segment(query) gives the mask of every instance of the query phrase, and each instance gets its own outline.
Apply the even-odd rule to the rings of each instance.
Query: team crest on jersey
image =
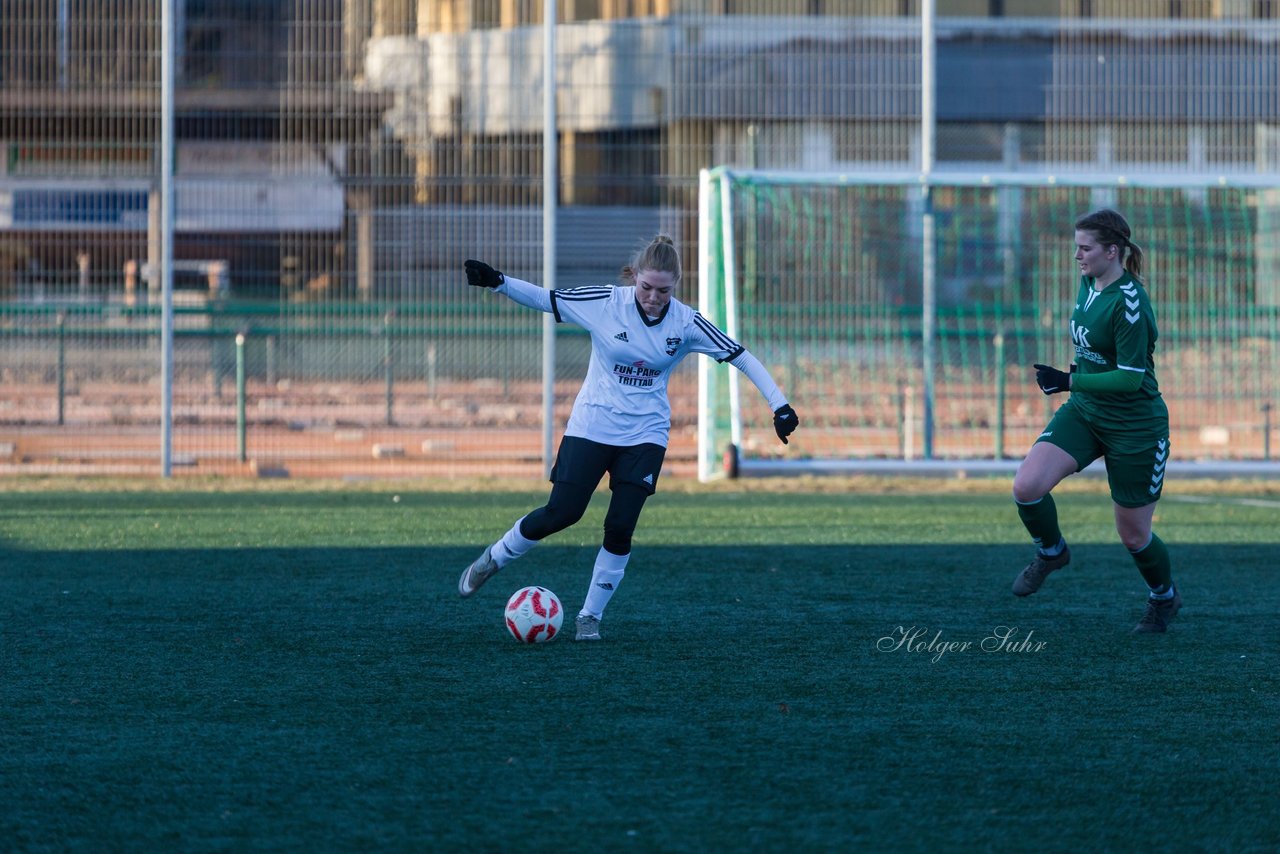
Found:
[[[678,337],[668,337],[666,340],[667,349],[665,351],[667,355],[674,355],[682,342],[682,339]]]

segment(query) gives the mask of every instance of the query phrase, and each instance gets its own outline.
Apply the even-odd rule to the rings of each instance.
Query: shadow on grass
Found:
[[[1025,546],[971,545],[639,546],[605,622],[605,642],[522,647],[505,635],[500,615],[507,593],[530,582],[550,586],[574,614],[588,583],[595,546],[543,544],[468,600],[457,597],[456,576],[483,543],[462,546],[181,548],[77,550],[5,548],[0,556],[5,749],[0,756],[0,835],[20,850],[192,848],[335,848],[503,847],[538,824],[558,847],[575,837],[663,850],[712,849],[750,842],[768,848],[896,847],[911,826],[909,846],[1125,848],[1147,838],[1115,803],[1166,803],[1172,828],[1185,843],[1240,847],[1278,832],[1257,777],[1273,748],[1276,672],[1270,651],[1239,627],[1273,628],[1279,590],[1270,545],[1200,544],[1176,550],[1187,608],[1166,638],[1134,638],[1127,633],[1142,608],[1142,583],[1121,546],[1079,544],[1074,564],[1027,601],[1014,599],[1008,586],[1028,556]],[[979,645],[1001,626],[1044,647],[987,651]],[[1157,775],[1145,774],[1149,729],[1169,746]],[[1189,810],[1189,786],[1214,810]]]
[[[482,548],[481,543],[463,547],[279,547],[66,551],[16,548],[0,541],[0,590],[7,613],[5,633],[59,623],[168,624],[178,628],[251,620],[297,625],[428,624],[463,633],[479,611],[498,616],[507,594],[528,583],[555,589],[571,612],[577,609],[589,583],[596,546],[543,544],[506,568],[471,600],[456,595],[457,576]],[[1145,588],[1127,553],[1117,544],[1075,543],[1072,565],[1052,576],[1041,593],[1022,601],[1010,596],[1009,585],[1028,557],[1027,546],[940,544],[921,546],[637,546],[610,616],[652,625],[709,612],[750,611],[750,625],[773,625],[802,614],[834,612],[883,615],[946,614],[951,622],[985,621],[993,614],[1105,613],[1143,599]],[[1280,579],[1274,569],[1275,544],[1190,544],[1174,548],[1175,572],[1189,610],[1232,617],[1272,612],[1280,596]]]

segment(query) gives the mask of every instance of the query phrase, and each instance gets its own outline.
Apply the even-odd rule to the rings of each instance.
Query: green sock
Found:
[[[1167,548],[1161,539],[1153,533],[1150,541],[1143,549],[1131,553],[1134,561],[1151,591],[1167,591],[1172,584],[1170,557]]]
[[[1051,494],[1046,494],[1042,499],[1031,503],[1016,502],[1019,517],[1040,550],[1052,549],[1062,541],[1062,535],[1059,527],[1056,506]]]

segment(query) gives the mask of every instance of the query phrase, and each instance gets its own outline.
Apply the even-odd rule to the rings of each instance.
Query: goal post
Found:
[[[888,463],[927,466],[932,461],[973,461],[1004,470],[1022,456],[1060,400],[1043,397],[1032,383],[1032,362],[1068,364],[1073,356],[1067,331],[1076,287],[1072,223],[1082,212],[1110,206],[1124,213],[1146,255],[1145,272],[1161,328],[1156,371],[1171,408],[1173,443],[1182,458],[1262,459],[1269,454],[1270,408],[1277,396],[1276,380],[1253,366],[1279,363],[1278,306],[1280,195],[1271,174],[1208,175],[1152,172],[1121,175],[1013,172],[911,172],[812,173],[715,168],[699,174],[699,309],[707,318],[761,357],[800,413],[802,428],[785,447],[773,435],[770,413],[749,382],[739,382],[738,372],[709,360],[699,360],[698,471],[703,481],[734,474],[875,471]],[[925,214],[932,217],[934,239],[925,247]]]

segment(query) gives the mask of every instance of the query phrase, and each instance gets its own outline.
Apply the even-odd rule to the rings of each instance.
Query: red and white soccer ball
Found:
[[[558,597],[551,591],[541,586],[529,586],[516,591],[508,600],[505,611],[505,620],[508,630],[516,640],[527,644],[541,643],[552,640],[558,636],[563,620],[563,609]]]

